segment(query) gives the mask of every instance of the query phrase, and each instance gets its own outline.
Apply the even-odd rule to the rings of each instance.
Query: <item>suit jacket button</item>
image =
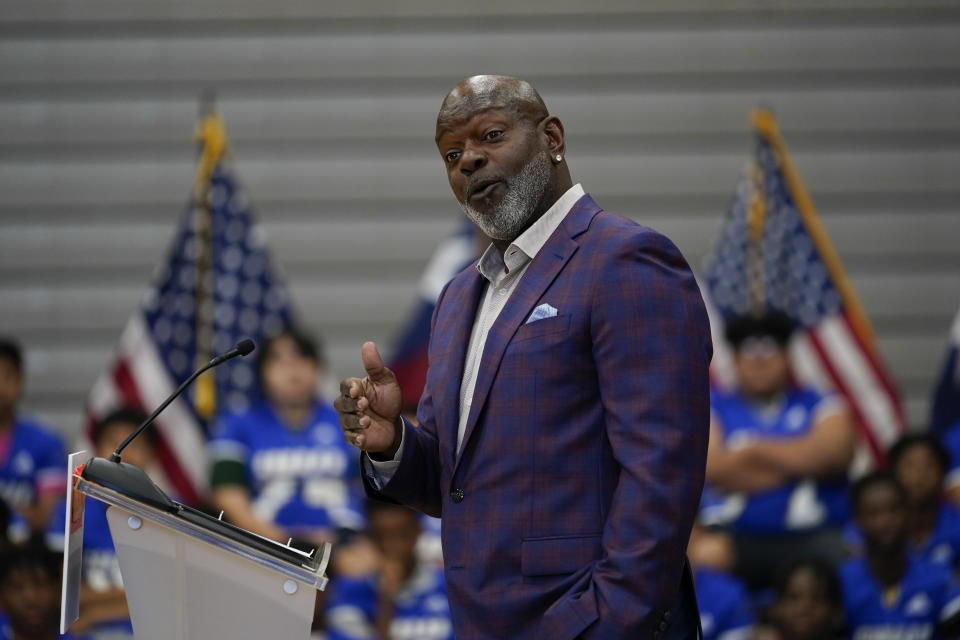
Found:
[[[451,499],[455,503],[459,503],[463,501],[464,495],[464,490],[458,488],[451,491],[450,495]]]

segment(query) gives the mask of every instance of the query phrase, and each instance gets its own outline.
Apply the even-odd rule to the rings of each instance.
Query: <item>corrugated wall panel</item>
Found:
[[[910,418],[922,424],[951,318],[960,300],[960,186],[960,6],[957,2],[890,0],[762,0],[615,2],[489,2],[480,8],[419,0],[375,3],[237,0],[228,10],[210,1],[156,3],[51,1],[5,3],[0,20],[0,331],[20,335],[29,346],[27,410],[40,413],[68,433],[79,423],[83,399],[165,251],[190,189],[195,152],[190,143],[201,90],[216,90],[233,144],[238,169],[307,323],[326,336],[335,376],[358,371],[357,345],[367,337],[388,342],[409,309],[428,253],[460,220],[432,141],[434,115],[446,88],[466,74],[494,71],[528,76],[567,126],[570,168],[602,204],[670,234],[695,265],[699,265],[722,219],[750,146],[745,112],[756,103],[772,107],[829,232],[877,329],[879,345],[905,393]]]

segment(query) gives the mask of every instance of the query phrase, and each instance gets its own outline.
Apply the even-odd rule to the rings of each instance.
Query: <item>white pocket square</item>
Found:
[[[544,303],[535,308],[525,323],[526,324],[532,323],[543,319],[557,316],[558,310],[554,307],[546,303]]]

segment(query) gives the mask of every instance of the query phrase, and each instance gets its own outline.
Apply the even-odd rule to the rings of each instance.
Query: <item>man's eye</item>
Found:
[[[449,151],[445,156],[445,160],[448,162],[452,162],[456,160],[460,155],[460,151]]]
[[[485,139],[492,140],[498,138],[502,136],[503,132],[499,130],[491,130],[485,134]]]

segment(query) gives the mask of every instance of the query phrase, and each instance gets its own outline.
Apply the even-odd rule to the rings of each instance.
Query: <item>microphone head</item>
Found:
[[[245,356],[253,352],[256,346],[254,341],[249,338],[245,338],[237,343],[235,347],[240,356]]]

